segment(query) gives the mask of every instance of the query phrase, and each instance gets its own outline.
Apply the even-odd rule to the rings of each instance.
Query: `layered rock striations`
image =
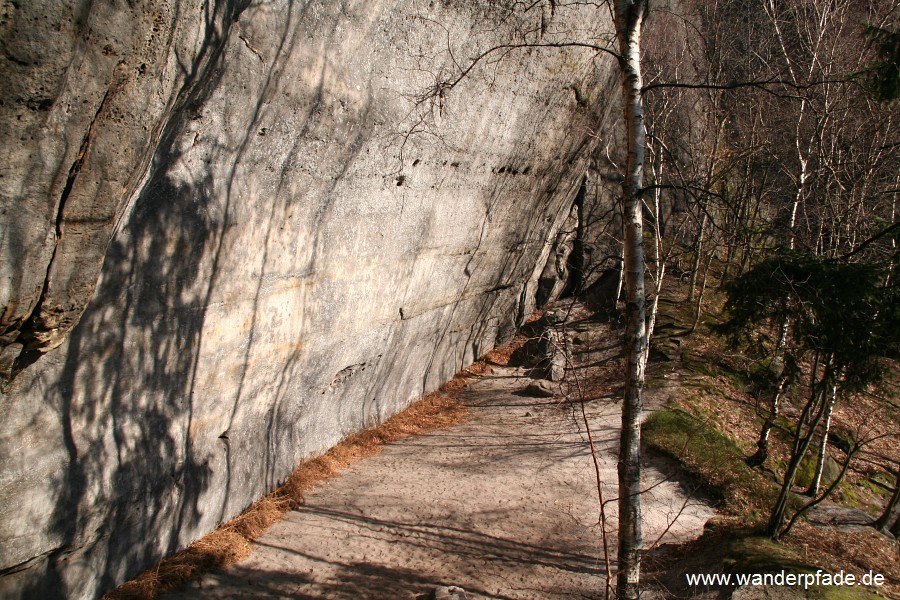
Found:
[[[235,515],[286,477],[300,460],[327,449],[347,434],[390,416],[509,335],[531,308],[555,238],[569,216],[616,89],[611,60],[584,48],[518,49],[491,55],[454,87],[446,86],[477,53],[500,43],[550,41],[608,31],[607,12],[588,6],[510,10],[516,2],[153,0],[137,3],[50,0],[3,4],[0,192],[3,391],[0,409],[0,597],[94,598]]]

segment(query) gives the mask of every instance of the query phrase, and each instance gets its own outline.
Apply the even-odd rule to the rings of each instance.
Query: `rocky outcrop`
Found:
[[[2,47],[0,198],[3,222],[0,288],[4,382],[0,410],[0,597],[93,598],[216,526],[280,482],[300,460],[325,449],[349,433],[391,415],[509,335],[534,305],[535,292],[558,231],[570,213],[615,88],[611,61],[582,48],[520,49],[492,56],[452,88],[446,85],[471,56],[498,43],[562,39],[574,31],[608,31],[607,12],[587,6],[557,7],[554,2],[516,13],[513,2],[389,1],[316,2],[227,0],[149,0],[140,3],[51,0],[43,3],[5,2],[0,20]]]

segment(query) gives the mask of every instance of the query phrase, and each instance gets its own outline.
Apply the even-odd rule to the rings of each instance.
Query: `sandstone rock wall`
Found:
[[[525,13],[510,10],[517,2],[168,0],[118,1],[3,2],[0,115],[0,219],[3,387],[0,407],[0,597],[93,598],[235,515],[291,472],[297,462],[398,411],[505,338],[533,307],[538,280],[575,197],[617,88],[611,60],[581,48],[516,50],[491,57],[453,88],[437,87],[480,51],[499,43],[586,37],[610,31],[606,11],[586,6],[537,5]],[[419,103],[429,88],[438,91],[431,102]]]

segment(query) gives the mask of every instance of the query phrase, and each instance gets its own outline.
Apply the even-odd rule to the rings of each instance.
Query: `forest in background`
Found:
[[[710,362],[700,375],[708,388],[688,394],[666,413],[652,415],[646,427],[651,444],[680,458],[723,493],[744,496],[729,509],[742,513],[739,522],[778,541],[785,538],[812,509],[830,500],[869,509],[880,532],[900,534],[900,471],[897,366],[900,355],[900,316],[896,283],[900,173],[896,112],[900,82],[897,2],[753,1],[681,2],[678,13],[655,7],[642,39],[643,99],[647,135],[642,194],[647,285],[646,339],[650,340],[658,317],[698,335],[694,341],[673,346],[671,333],[662,333],[653,346],[686,357],[693,351]],[[683,29],[679,44],[659,32]],[[853,491],[868,487],[874,491],[865,502]]]
[[[875,468],[890,492],[874,525],[884,533],[900,531],[900,458],[897,454],[896,374],[900,348],[900,320],[896,288],[899,172],[896,101],[900,92],[900,11],[895,1],[803,0],[724,0],[669,3],[619,0],[595,3],[609,13],[615,32],[579,39],[564,32],[523,32],[523,42],[491,49],[477,57],[472,65],[494,52],[518,48],[582,46],[618,63],[621,90],[620,155],[602,143],[596,156],[621,177],[621,292],[625,366],[619,462],[616,597],[639,598],[641,574],[641,425],[645,376],[661,304],[676,302],[693,314],[674,319],[693,334],[702,323],[708,333],[729,340],[730,368],[745,372],[756,410],[744,420],[758,421],[754,449],[742,461],[775,484],[771,494],[760,489],[755,508],[767,515],[749,521],[773,540],[782,540],[807,513],[836,493],[848,471]],[[853,429],[832,430],[835,409],[870,414]],[[701,443],[683,430],[683,447]],[[657,441],[656,446],[677,455],[675,446]],[[666,417],[653,415],[650,425],[659,428]],[[685,287],[684,296],[674,298],[669,292]],[[685,286],[666,284],[674,276]],[[826,475],[829,460],[838,466]],[[695,410],[691,418],[709,419]]]

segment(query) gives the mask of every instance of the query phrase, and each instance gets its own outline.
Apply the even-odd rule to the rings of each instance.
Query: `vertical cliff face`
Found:
[[[77,322],[96,285],[109,241],[131,199],[135,198],[162,135],[191,100],[200,100],[205,86],[213,82],[234,22],[247,2],[229,1],[207,6],[201,2],[148,1],[132,8],[122,3],[50,0],[36,3],[4,2],[0,26],[4,54],[2,67],[5,84],[1,97],[3,159],[0,192],[3,204],[3,259],[0,263],[0,300],[5,308],[0,319],[0,342],[4,347],[3,362],[6,372],[25,349],[27,363],[34,355],[59,345]]]
[[[348,433],[390,416],[507,336],[530,310],[556,234],[569,216],[607,109],[612,63],[583,49],[516,50],[484,63],[452,89],[435,88],[481,51],[497,44],[609,29],[604,11],[588,7],[546,8],[518,14],[501,2],[339,2],[156,0],[139,3],[50,0],[42,3],[4,3],[2,22],[2,151],[2,338],[5,386],[0,401],[0,589],[4,597],[94,597],[242,510],[288,475],[299,460],[326,449]]]

